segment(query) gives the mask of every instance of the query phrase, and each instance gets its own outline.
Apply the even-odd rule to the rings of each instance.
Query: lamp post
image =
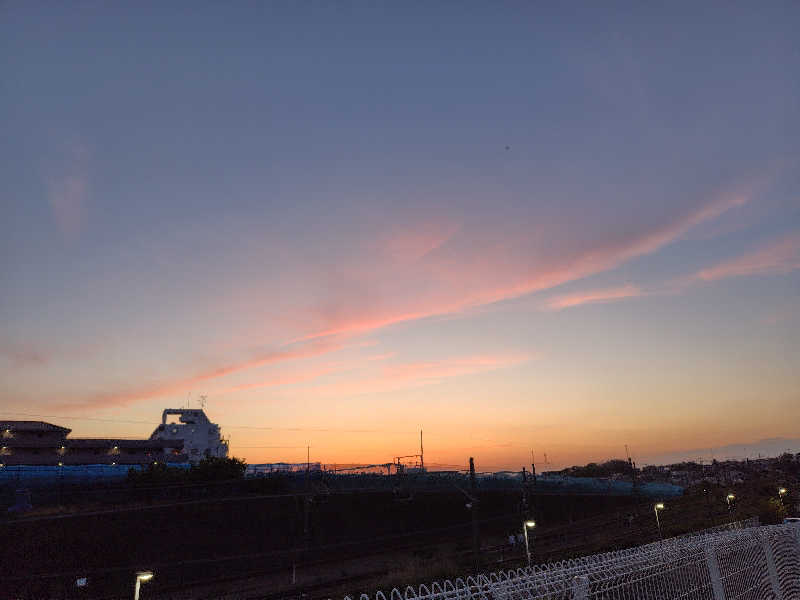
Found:
[[[787,493],[787,489],[784,487],[780,487],[778,490],[779,500],[781,504],[782,506],[783,504],[783,496]]]
[[[654,511],[658,529],[659,537],[661,539],[663,539],[662,533],[659,516],[659,510],[663,510],[666,506],[661,502],[654,504]]]
[[[140,591],[140,587],[141,583],[145,583],[151,580],[154,575],[152,571],[141,571],[136,573],[135,587],[134,592],[134,600],[139,600]]]
[[[523,523],[523,528],[527,559],[527,564],[530,569],[532,563],[528,532],[529,528],[533,529],[536,525],[535,521],[531,520],[528,520]]]

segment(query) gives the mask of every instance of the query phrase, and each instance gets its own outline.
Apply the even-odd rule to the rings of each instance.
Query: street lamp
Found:
[[[141,583],[145,583],[151,580],[154,575],[152,571],[141,571],[136,573],[135,589],[134,594],[134,600],[139,600],[140,588]]]
[[[731,502],[734,500],[735,500],[735,496],[733,493],[729,493],[726,497],[727,503],[730,511]]]
[[[535,521],[531,520],[528,520],[523,523],[523,528],[525,543],[528,567],[530,568],[532,563],[528,532],[529,528],[533,529],[536,525]]]
[[[658,530],[660,540],[663,539],[661,527],[660,523],[659,514],[658,515],[659,510],[663,510],[665,507],[664,503],[660,502],[654,505],[654,509]]]

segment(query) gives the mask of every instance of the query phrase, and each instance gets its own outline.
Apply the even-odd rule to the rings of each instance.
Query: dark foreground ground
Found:
[[[508,534],[521,532],[523,518],[535,516],[534,561],[541,562],[632,546],[658,539],[651,498],[539,494],[531,488],[525,505],[522,490],[480,489],[471,493],[480,500],[476,517],[480,550],[474,553],[473,521],[466,494],[459,489],[333,490],[311,486],[303,493],[223,485],[187,487],[116,501],[55,504],[18,518],[3,517],[0,551],[0,598],[115,598],[131,596],[136,570],[153,569],[156,577],[142,588],[142,598],[336,598],[355,593],[431,581],[475,570],[495,570],[520,566],[524,561],[524,547],[508,543]],[[668,536],[756,515],[766,522],[780,519],[780,510],[769,502],[770,481],[735,489],[737,498],[730,513],[724,500],[727,488],[690,489],[684,497],[668,501],[662,516],[663,535]],[[75,581],[86,576],[89,585],[77,589]]]

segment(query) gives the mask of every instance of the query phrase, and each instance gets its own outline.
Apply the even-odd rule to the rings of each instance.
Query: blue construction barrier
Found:
[[[130,469],[141,471],[142,465],[116,465],[98,464],[93,465],[59,466],[7,466],[0,468],[0,486],[7,485],[19,487],[41,486],[59,484],[101,483],[125,480]],[[669,498],[683,495],[683,487],[661,482],[639,483],[635,489],[631,481],[555,475],[539,475],[537,479],[536,488],[543,492],[571,494],[629,495],[638,494],[655,498]],[[304,463],[293,464],[278,463],[267,465],[249,465],[247,477],[278,473],[285,473],[302,476],[308,466]],[[505,472],[480,476],[481,486],[489,488],[506,488],[519,486],[522,477],[517,473]],[[393,484],[394,480],[381,475],[329,474],[338,480],[370,477],[371,485],[380,485],[384,482]],[[424,474],[427,482],[433,484],[444,475]],[[188,469],[192,466],[188,463],[170,463],[169,466]],[[311,471],[315,477],[320,474],[319,464],[311,464]],[[456,477],[464,477],[462,473]]]
[[[130,469],[139,471],[143,469],[142,465],[118,465],[96,464],[94,465],[36,466],[7,466],[0,468],[0,485],[7,483],[27,486],[57,483],[88,483],[102,481],[124,480],[127,476]],[[189,469],[191,465],[187,463],[169,463],[169,467],[175,467]]]
[[[637,493],[651,497],[674,497],[683,495],[683,488],[669,483],[657,482],[639,483],[634,491],[633,483],[629,481],[596,478],[549,475],[537,477],[537,487],[549,491],[562,491],[566,493],[590,493],[616,495],[630,495]]]

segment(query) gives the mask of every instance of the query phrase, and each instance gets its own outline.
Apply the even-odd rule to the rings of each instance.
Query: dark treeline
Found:
[[[247,467],[245,462],[237,458],[206,457],[198,463],[193,465],[188,469],[168,466],[164,463],[151,464],[145,470],[129,469],[127,480],[131,485],[155,485],[234,480],[243,478]]]
[[[610,477],[614,475],[630,475],[631,471],[631,466],[626,460],[620,459],[613,459],[602,463],[591,462],[583,466],[574,466],[561,470],[560,474],[567,476],[578,477]]]

